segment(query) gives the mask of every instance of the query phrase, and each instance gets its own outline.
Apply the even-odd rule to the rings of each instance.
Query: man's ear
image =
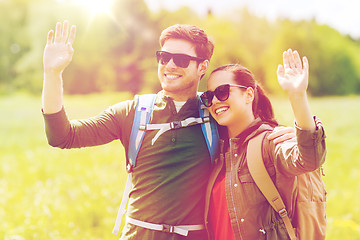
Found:
[[[204,60],[204,61],[200,63],[198,68],[202,76],[203,75],[207,72],[207,71],[209,67],[209,60]]]

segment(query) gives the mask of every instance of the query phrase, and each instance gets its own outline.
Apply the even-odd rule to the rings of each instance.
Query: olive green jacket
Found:
[[[132,188],[130,194],[127,214],[132,218],[157,224],[182,225],[190,225],[203,224],[205,197],[205,192],[211,169],[211,161],[206,142],[201,129],[201,124],[171,130],[163,133],[153,146],[151,142],[157,131],[146,131],[138,156],[136,165],[133,170]],[[104,144],[116,140],[121,140],[127,154],[134,115],[138,97],[133,100],[121,102],[110,107],[96,117],[80,120],[69,120],[63,108],[59,113],[44,115],[47,138],[50,145],[62,148],[77,148]],[[157,95],[151,123],[166,123],[183,120],[189,117],[199,117],[198,98],[189,99],[178,113],[171,99],[161,92]],[[187,238],[180,235],[145,229],[131,224],[126,224],[121,239],[153,239],[158,240],[197,239],[207,239],[206,230],[190,232]],[[124,168],[126,156],[114,156],[114,161],[124,161]],[[119,176],[119,182],[114,184],[118,185],[125,176]],[[115,222],[117,211],[114,211],[113,217]],[[119,190],[119,205],[122,194]],[[112,231],[113,226],[109,226],[108,231]],[[115,209],[119,206],[111,206]]]

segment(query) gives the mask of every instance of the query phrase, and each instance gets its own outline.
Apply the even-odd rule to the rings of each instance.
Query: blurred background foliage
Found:
[[[197,25],[205,30],[214,40],[216,45],[210,69],[223,64],[236,62],[248,67],[270,93],[281,94],[276,78],[277,65],[282,62],[282,52],[288,48],[298,49],[301,55],[306,55],[310,62],[310,83],[309,92],[314,96],[360,94],[360,88],[360,40],[343,35],[329,26],[317,24],[315,20],[292,21],[280,18],[273,22],[254,15],[245,8],[237,9],[225,15],[214,15],[211,8],[206,16],[199,16],[188,7],[184,7],[172,12],[165,10],[151,12],[143,0],[114,0],[110,14],[102,13],[94,16],[85,6],[69,0],[0,0],[0,6],[0,94],[14,93],[20,90],[37,94],[41,92],[42,84],[42,55],[46,40],[47,31],[54,28],[57,21],[69,20],[71,24],[77,25],[77,35],[74,45],[75,52],[73,61],[64,73],[64,86],[66,94],[83,94],[108,91],[125,91],[133,94],[141,92],[154,92],[160,89],[157,76],[157,65],[154,55],[155,51],[160,48],[158,41],[161,31],[165,28],[176,23]],[[200,90],[204,90],[206,81],[202,81]]]

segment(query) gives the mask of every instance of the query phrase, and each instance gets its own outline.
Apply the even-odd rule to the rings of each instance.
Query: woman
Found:
[[[269,133],[278,124],[274,117],[271,103],[260,86],[256,82],[251,72],[243,66],[235,64],[222,66],[214,70],[209,77],[207,85],[209,91],[202,94],[202,102],[208,107],[212,115],[219,124],[224,127],[222,135],[221,154],[211,175],[208,186],[205,219],[210,239],[222,240],[241,239],[249,240],[258,239],[289,239],[282,219],[272,208],[255,184],[250,176],[246,161],[246,152],[248,140],[265,131],[269,131],[263,140],[262,153],[267,170],[275,183],[286,205],[291,207],[295,176],[319,168],[324,161],[325,153],[325,136],[321,122],[317,118],[312,116],[307,99],[306,91],[308,84],[308,62],[305,56],[302,63],[298,53],[290,49],[283,54],[284,66],[279,65],[277,72],[279,82],[283,90],[288,94],[296,122],[297,142],[274,143],[269,140]],[[289,208],[288,213],[290,217],[294,216],[294,209]],[[314,159],[322,159],[316,164]]]

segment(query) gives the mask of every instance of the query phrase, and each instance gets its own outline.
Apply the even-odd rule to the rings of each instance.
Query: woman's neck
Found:
[[[236,137],[249,127],[249,126],[255,119],[256,118],[252,115],[251,115],[246,118],[242,118],[239,123],[232,125],[234,126],[229,126],[227,127],[228,131],[228,134],[229,138],[234,138]]]

